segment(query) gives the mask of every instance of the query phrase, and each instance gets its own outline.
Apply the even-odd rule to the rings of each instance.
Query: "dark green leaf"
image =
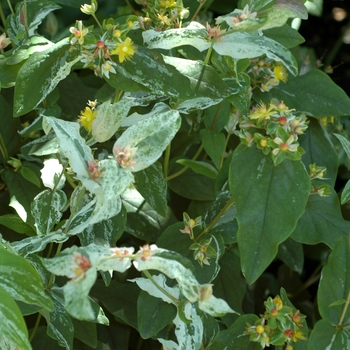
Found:
[[[258,319],[257,315],[247,314],[239,317],[236,321],[231,327],[226,330],[219,332],[213,343],[209,346],[208,350],[228,349],[243,350],[261,350],[261,346],[260,343],[254,343],[249,340],[249,335],[244,335],[247,325],[247,323],[253,325]]]
[[[349,234],[339,239],[332,252],[330,254],[326,266],[323,267],[317,296],[319,311],[323,319],[327,320],[334,325],[338,325],[341,319],[344,324],[350,323],[350,310],[344,305],[335,305],[334,303],[341,300],[347,300],[349,297],[350,275],[350,253]],[[347,311],[343,315],[343,310]]]
[[[313,118],[310,118],[310,123],[308,128],[305,134],[300,136],[299,140],[300,142],[300,146],[304,148],[305,153],[302,157],[302,161],[305,165],[308,172],[309,170],[309,165],[316,163],[317,166],[326,166],[327,170],[324,181],[332,186],[334,186],[336,180],[338,168],[338,156],[330,139],[326,130],[322,127],[318,121]]]
[[[89,322],[85,321],[80,321],[73,318],[72,321],[73,321],[74,329],[74,337],[78,339],[84,343],[85,344],[95,349],[97,346],[97,333],[96,324],[94,323]]]
[[[217,277],[213,282],[215,290],[215,297],[221,298],[227,302],[232,309],[242,314],[242,304],[246,289],[247,284],[241,272],[241,268],[240,264],[239,257],[234,254],[230,252],[226,252],[220,260],[220,265],[221,269]],[[227,327],[231,326],[237,318],[237,314],[226,314],[222,319]]]
[[[100,300],[107,310],[111,313],[117,318],[132,326],[133,328],[137,329],[137,301],[140,291],[139,287],[135,284],[130,282],[124,283],[120,283],[112,280],[110,286],[106,287],[102,280],[97,280],[95,284],[91,290],[91,295],[96,298]]]
[[[328,197],[321,197],[317,194],[310,194],[304,215],[300,219],[294,231],[290,237],[303,244],[315,244],[323,242],[332,248],[334,247],[339,238],[349,233],[350,227],[350,221],[343,220],[338,197],[334,190],[332,190],[332,194]]]
[[[157,162],[145,169],[134,174],[135,178],[136,184],[137,189],[151,207],[159,214],[165,218],[167,214],[167,184],[163,172],[161,164]]]
[[[299,243],[290,238],[280,244],[278,248],[278,252],[277,257],[281,260],[292,270],[297,272],[301,274],[303,270],[304,263],[304,259],[303,246]]]
[[[303,43],[305,40],[299,33],[298,31],[293,28],[292,28],[287,24],[284,25],[280,27],[271,28],[263,31],[264,35],[278,42],[287,48],[291,48]]]
[[[284,101],[285,104],[291,108],[294,108],[298,111],[302,111],[317,118],[325,116],[342,116],[350,114],[350,99],[342,89],[332,81],[330,77],[320,70],[312,70],[305,74],[289,79],[286,84],[281,84],[273,89],[269,92],[254,91],[254,100],[267,102],[274,98]]]
[[[147,339],[155,335],[165,327],[172,322],[176,315],[177,311],[175,306],[171,304],[166,303],[160,299],[152,296],[145,291],[142,290],[139,296],[137,301],[138,323],[138,330],[142,338]]]
[[[35,223],[34,222],[30,212],[30,206],[33,199],[38,193],[40,190],[38,187],[24,179],[20,174],[9,169],[5,169],[1,174],[2,179],[6,184],[9,190],[11,199],[10,206],[16,209],[18,214],[22,220],[31,225]]]
[[[266,156],[256,148],[239,145],[234,152],[229,179],[231,192],[237,208],[237,219],[239,227],[238,234],[238,241],[241,257],[242,270],[249,283],[253,283],[261,274],[276,256],[279,244],[288,238],[293,231],[299,219],[305,210],[310,188],[310,180],[302,163],[298,161],[291,161],[287,159],[275,167],[270,157]]]
[[[20,169],[21,175],[28,181],[40,188],[41,184],[41,182],[34,171],[28,167],[22,166]]]
[[[339,350],[348,350],[350,343],[350,336],[349,331],[345,328],[339,329],[326,320],[322,319],[317,322],[310,336],[308,349],[316,349]]]
[[[36,234],[32,227],[24,222],[23,221],[18,215],[14,214],[5,214],[7,215],[0,216],[0,225],[7,227],[16,232],[28,235],[28,236],[32,236],[36,235]]]
[[[231,106],[229,100],[226,99],[219,104],[214,106],[212,106],[205,110],[204,117],[204,123],[207,129],[211,131],[219,131],[223,129],[228,122],[230,117],[230,110]]]
[[[217,170],[213,167],[210,163],[202,161],[195,161],[188,159],[179,159],[175,162],[191,169],[195,172],[213,179],[216,179],[218,174]]]
[[[202,129],[200,132],[200,136],[203,143],[204,148],[207,153],[213,161],[217,168],[219,169],[221,164],[221,159],[225,149],[226,142],[225,141],[225,136],[223,133],[219,132],[210,131],[206,129]]]

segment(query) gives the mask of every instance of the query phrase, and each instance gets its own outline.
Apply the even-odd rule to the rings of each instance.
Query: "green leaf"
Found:
[[[44,18],[51,12],[55,10],[62,8],[53,2],[46,0],[32,0],[27,3],[26,13],[28,26],[28,36],[33,36]],[[20,12],[23,11],[23,5],[19,2],[16,7],[16,12],[13,14],[11,14],[7,17],[6,24],[8,34],[12,41],[17,45],[23,40],[18,40],[26,37],[25,32],[25,28],[21,21],[23,21],[23,14]]]
[[[194,200],[203,201],[210,201],[215,199],[215,183],[214,179],[209,178],[203,175],[198,174],[189,168],[188,170],[179,176],[174,178],[168,181],[168,185],[171,190],[183,197]],[[176,164],[176,159],[173,159],[170,163],[170,174],[175,173],[181,169],[180,165]]]
[[[216,179],[218,175],[218,172],[210,163],[202,161],[195,161],[188,159],[179,159],[175,162],[191,169],[195,172],[213,179]]]
[[[179,112],[171,109],[164,103],[157,103],[149,114],[144,115],[144,119],[129,127],[117,140],[114,145],[114,149],[124,149],[127,147],[137,147],[137,151],[133,159],[135,163],[130,170],[136,172],[145,169],[155,162],[162,154],[177,132],[181,124],[181,120]]]
[[[169,209],[165,218],[163,217],[156,212],[145,200],[136,189],[127,189],[122,195],[123,204],[127,210],[127,223],[125,231],[135,236],[144,241],[156,241],[157,239],[167,226],[176,220]]]
[[[277,42],[278,42],[285,47],[289,49],[290,48],[297,46],[303,43],[305,40],[299,33],[298,31],[293,28],[292,28],[287,24],[286,24],[282,26],[264,30],[264,35]]]
[[[269,92],[254,91],[254,99],[257,101],[269,102],[272,98],[276,98],[284,102],[289,107],[294,108],[298,111],[307,113],[309,115],[319,118],[326,116],[332,116],[336,117],[350,114],[350,99],[344,91],[337,85],[333,81],[327,74],[319,70],[312,70],[307,73],[288,80],[286,84],[281,84],[273,89]]]
[[[188,349],[199,350],[201,346],[203,334],[203,324],[200,317],[197,315],[196,309],[193,305],[189,304],[188,309],[188,316],[191,321],[187,323],[183,322],[181,318],[177,315],[173,322],[175,327],[175,333],[178,343],[178,344],[170,340],[166,340],[159,338],[158,339],[163,345],[167,349],[171,350],[184,349]]]
[[[328,183],[333,187],[337,178],[338,166],[339,166],[338,155],[334,148],[334,146],[328,135],[327,130],[324,129],[316,119],[310,117],[310,122],[306,133],[299,136],[300,146],[305,150],[305,154],[302,157],[302,161],[309,172],[309,165],[316,163],[317,166],[326,166],[327,170],[325,177],[322,181]]]
[[[152,49],[158,48],[159,49],[171,50],[172,49],[179,46],[189,45],[194,47],[200,51],[207,50],[211,45],[210,41],[207,39],[208,33],[205,27],[201,24],[192,20],[187,27],[183,28],[171,29],[164,31],[148,30],[143,32],[142,34],[145,45]]]
[[[333,135],[337,137],[337,138],[340,142],[346,153],[349,158],[350,158],[350,144],[349,140],[342,135],[340,134],[334,133]]]
[[[74,337],[78,339],[84,343],[92,348],[96,348],[97,346],[97,333],[96,324],[94,323],[89,322],[85,321],[81,321],[74,319],[72,319],[74,327]]]
[[[175,317],[177,312],[175,306],[164,302],[160,299],[153,296],[142,290],[137,300],[138,318],[138,330],[140,334],[143,339],[147,339],[155,335],[165,327],[172,322]]]
[[[69,75],[71,68],[80,58],[76,50],[72,51],[68,50],[71,46],[67,38],[60,41],[49,48],[41,52],[37,52],[28,58],[19,71],[15,87],[14,106],[14,116],[18,117],[31,111],[43,101],[49,93],[55,89],[58,83]],[[36,84],[36,89],[31,88],[34,80]]]
[[[217,102],[239,90],[238,87],[235,89],[231,89],[219,75],[211,66],[205,64],[200,61],[195,61],[187,59],[173,57],[167,56],[163,56],[165,63],[172,65],[183,75],[189,78],[190,84],[186,90],[186,99],[193,99],[201,97],[207,97]]]
[[[18,215],[14,214],[8,214],[0,216],[0,225],[2,225],[16,232],[20,233],[25,234],[28,236],[33,236],[36,234],[32,227],[24,222],[23,221]]]
[[[323,319],[327,320],[334,325],[339,325],[341,319],[345,324],[349,322],[350,318],[350,311],[347,307],[345,314],[343,312],[345,305],[330,305],[335,302],[342,299],[348,300],[349,295],[350,277],[350,253],[349,234],[339,239],[328,258],[327,264],[323,267],[317,296],[319,311]]]
[[[0,247],[0,286],[4,289],[15,299],[23,302],[29,304],[39,305],[48,310],[52,310],[53,306],[51,298],[46,293],[41,279],[38,273],[30,263],[25,258],[13,254],[1,246]]]
[[[280,244],[278,248],[278,252],[277,257],[285,263],[290,269],[299,273],[300,274],[302,273],[304,265],[304,257],[303,246],[299,243],[290,238]]]
[[[348,201],[349,201],[350,197],[350,181],[348,181],[344,187],[341,194],[341,202],[342,206],[344,204]],[[0,219],[1,220],[1,216]],[[0,222],[1,224],[1,221]]]
[[[24,166],[23,165],[20,169],[21,175],[28,181],[40,188],[41,187],[41,183],[39,179],[34,171],[28,167]]]
[[[135,284],[131,283],[122,283],[112,280],[110,285],[106,287],[102,280],[97,280],[96,283],[92,289],[91,294],[94,298],[101,300],[101,302],[108,311],[113,314],[113,316],[120,320],[121,320],[136,329],[138,328],[137,321],[137,302],[140,291],[139,287]]]
[[[116,68],[117,72],[127,78],[132,79],[136,82],[144,86],[149,90],[158,95],[160,93],[170,97],[179,98],[184,98],[189,95],[187,89],[182,88],[185,86],[190,86],[189,79],[181,74],[172,66],[165,63],[160,53],[146,49],[146,48],[139,46],[132,60],[127,61],[122,64],[117,64]]]
[[[10,58],[6,57],[0,56],[0,76],[1,88],[9,88],[15,85],[18,73],[22,65],[21,63],[16,65],[7,65],[8,59]]]
[[[350,345],[350,338],[349,331],[345,328],[339,329],[326,320],[322,319],[316,323],[314,328],[310,335],[309,341],[309,345],[308,349],[316,349],[339,350],[347,350]]]
[[[52,338],[57,340],[59,345],[66,348],[66,349],[73,350],[74,326],[71,318],[66,311],[64,307],[64,299],[62,291],[56,288],[52,288],[50,292],[54,305],[54,311],[50,313],[50,318],[49,316],[48,323],[47,334]]]
[[[62,243],[68,240],[69,236],[61,230],[50,233],[45,236],[39,236],[29,237],[24,239],[20,241],[11,243],[11,245],[20,255],[25,256],[41,251],[45,249],[46,245],[52,242],[58,243]]]
[[[265,55],[271,59],[282,63],[293,75],[297,75],[298,72],[297,63],[290,51],[277,42],[267,37],[257,35],[256,33],[252,34],[245,32],[233,32],[221,37],[220,41],[215,42],[213,46],[214,50],[221,55],[226,55],[238,60],[248,58],[256,58]]]
[[[298,161],[291,161],[287,159],[275,167],[270,157],[266,156],[254,147],[249,147],[241,145],[234,150],[229,177],[230,189],[237,208],[237,219],[239,227],[238,234],[238,244],[241,255],[242,270],[249,283],[253,283],[261,274],[276,256],[279,244],[286,240],[293,231],[299,219],[305,210],[310,188],[310,180],[302,163]]]
[[[167,184],[164,176],[162,167],[159,162],[155,162],[149,167],[136,173],[135,174],[135,183],[138,191],[152,208],[157,211],[157,213],[166,218],[167,212]]]
[[[118,130],[121,125],[122,121],[127,117],[129,111],[133,104],[133,101],[130,99],[121,99],[121,100],[113,104],[108,101],[103,103],[97,107],[97,115],[92,124],[92,135],[96,141],[100,142],[104,142],[110,139]]]
[[[307,9],[304,4],[302,0],[291,1],[289,0],[278,0],[271,9],[268,13],[268,20],[261,29],[262,30],[274,27],[279,27],[283,25],[287,22],[288,18],[293,18],[308,19],[308,14]]]
[[[113,217],[92,225],[88,225],[80,235],[79,233],[80,243],[84,246],[94,243],[98,245],[114,247],[121,236],[124,232],[126,224],[127,216],[124,206],[121,211],[117,215]]]
[[[38,187],[24,179],[20,174],[9,169],[5,169],[1,174],[2,179],[6,184],[9,190],[11,200],[10,204],[17,212],[21,219],[25,222],[29,224],[34,224],[33,218],[30,213],[30,209],[31,203],[34,197],[38,194],[40,190]]]
[[[60,190],[53,192],[50,190],[45,190],[39,194],[35,197],[31,207],[31,212],[34,218],[35,222],[35,226],[37,229],[37,235],[47,235],[51,231],[55,224],[59,222],[62,216],[62,212],[67,202],[67,198],[65,192]]]
[[[225,150],[226,143],[225,136],[224,134],[220,132],[210,131],[206,129],[202,129],[200,132],[200,136],[205,150],[210,157],[213,161],[215,165],[219,170],[220,166],[221,160],[223,154]]]
[[[0,348],[5,350],[6,349],[13,349],[18,347],[24,350],[32,350],[31,344],[28,339],[28,333],[27,329],[26,324],[22,316],[21,312],[16,303],[9,294],[6,290],[0,287],[0,316],[2,320],[0,323]]]
[[[348,234],[350,229],[350,221],[344,220],[341,211],[338,196],[332,188],[331,190],[332,194],[328,197],[321,197],[317,194],[310,195],[307,203],[305,212],[298,222],[297,226],[291,236],[291,238],[301,243],[314,245],[322,242],[333,248],[338,240],[343,236]]]
[[[220,260],[220,266],[221,268],[219,274],[213,282],[216,296],[226,301],[232,309],[238,311],[236,312],[242,313],[242,306],[243,299],[245,295],[246,289],[246,282],[244,278],[241,273],[241,268],[240,264],[239,257],[230,252],[226,252]],[[237,319],[237,315],[233,314],[228,314],[221,318],[226,326],[231,326],[236,319]],[[232,286],[235,286],[233,291]]]
[[[213,342],[209,347],[208,350],[212,350],[223,349],[228,348],[238,350],[260,350],[262,346],[258,343],[252,342],[249,339],[249,335],[245,335],[244,333],[247,327],[247,323],[251,324],[255,324],[258,319],[257,315],[247,314],[239,317],[233,325],[226,330],[220,331],[217,336]]]

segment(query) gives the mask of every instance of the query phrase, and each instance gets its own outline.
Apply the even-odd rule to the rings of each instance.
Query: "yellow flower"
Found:
[[[83,127],[89,132],[93,131],[92,130],[92,124],[97,115],[97,110],[93,110],[89,107],[86,107],[84,111],[81,111],[81,115],[80,115],[78,120]]]
[[[270,116],[275,113],[271,107],[267,108],[265,104],[264,103],[260,103],[248,116],[248,118],[253,120],[258,119],[259,122],[263,120],[267,120],[270,119]]]
[[[128,37],[127,37],[124,42],[118,43],[117,44],[117,48],[111,51],[111,55],[115,55],[116,53],[119,57],[119,63],[123,63],[126,60],[130,60],[133,55],[135,54],[136,50],[137,49],[135,45],[133,45],[133,41]]]
[[[302,332],[298,329],[296,330],[292,333],[291,340],[292,338],[293,342],[297,342],[298,339],[303,340],[307,339],[304,337]]]
[[[168,8],[172,7],[176,5],[176,1],[174,0],[159,0],[160,7],[164,8]]]
[[[283,65],[279,64],[277,64],[274,68],[274,77],[278,82],[280,81],[284,81],[282,82],[286,83],[288,76],[288,74],[285,67]]]
[[[158,14],[157,17],[162,23],[163,24],[168,25],[166,26],[171,26],[171,23],[168,17],[166,16],[168,15],[164,15]]]
[[[116,28],[113,32],[113,37],[116,38],[120,38],[122,33],[121,30],[117,29]]]

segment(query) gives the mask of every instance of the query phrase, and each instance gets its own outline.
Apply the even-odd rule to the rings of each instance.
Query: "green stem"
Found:
[[[92,14],[93,17],[100,28],[103,34],[103,28],[101,24],[95,14]]]
[[[213,50],[213,46],[210,46],[207,53],[206,57],[203,63],[204,63],[204,65],[208,64]]]
[[[350,290],[349,290],[346,302],[343,309],[342,314],[338,323],[338,327],[341,326],[343,326],[343,322],[347,311],[349,306],[350,300]]]
[[[188,168],[189,167],[183,167],[182,169],[175,173],[171,175],[167,176],[166,180],[169,181],[183,174]],[[204,147],[203,147],[202,143],[193,157],[192,160],[196,160],[199,156]]]
[[[3,24],[4,30],[5,31],[6,24],[6,20],[3,10],[1,3],[0,4],[0,17]]]
[[[163,166],[163,168],[165,179],[168,176],[169,168],[170,153],[171,149],[171,144],[170,142],[166,149],[165,154]]]
[[[340,49],[343,44],[343,40],[344,36],[347,32],[347,30],[350,26],[350,20],[346,25],[343,32],[344,34],[341,35],[337,40],[332,48],[330,52],[327,56],[324,63],[324,67],[326,67],[326,68],[331,65],[335,57],[337,56]]]
[[[225,141],[225,145],[224,150],[228,149],[227,148],[227,144],[228,146],[229,139],[232,134],[233,133],[228,133]],[[219,171],[222,168],[225,157],[225,151],[221,157],[219,167]]]
[[[209,131],[213,131],[215,125],[217,121],[220,111],[222,107],[222,103],[223,102],[219,103],[217,110],[212,122],[210,127],[209,130]]]
[[[190,22],[194,21],[203,5],[204,5],[205,1],[206,0],[202,0],[199,5],[197,9],[192,17],[190,21],[192,21]]]
[[[27,1],[25,0],[23,2],[23,9],[24,21],[24,25],[27,38],[29,38],[28,22],[27,15]]]
[[[135,10],[129,1],[130,0],[125,0],[126,3],[131,10],[133,14],[138,15],[138,14],[137,10]]]
[[[4,159],[4,164],[6,164],[9,158],[6,146],[1,133],[0,134],[0,151]]]
[[[16,14],[15,13],[11,4],[10,0],[7,0],[8,5],[10,10],[12,14]]]
[[[211,229],[217,222],[221,217],[234,203],[234,201],[232,197],[231,197],[226,204],[222,209],[209,224],[194,240],[194,241],[198,241],[201,237],[210,231]]]
[[[33,339],[36,333],[39,326],[42,315],[39,312],[35,323],[34,328],[33,328],[29,338],[29,342],[31,342]]]
[[[116,89],[116,91],[115,96],[113,100],[113,104],[119,101],[120,101],[120,100],[123,95],[124,91],[122,90]]]
[[[76,207],[72,208],[70,217],[69,218],[65,227],[65,231],[68,232],[69,228],[69,227],[74,216],[84,196],[86,191],[84,187],[80,193],[75,206]]]
[[[149,280],[150,279],[153,284],[164,294],[170,299],[177,305],[181,302],[175,298],[164,289],[155,281],[153,277],[149,272],[148,270],[143,270],[143,272],[146,276]]]

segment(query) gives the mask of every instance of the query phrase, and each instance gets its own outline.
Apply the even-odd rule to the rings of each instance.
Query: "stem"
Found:
[[[185,172],[188,168],[189,167],[183,167],[182,169],[175,173],[167,177],[166,180],[169,181],[179,176]],[[196,160],[199,156],[204,147],[203,147],[202,143],[193,157],[192,160]]]
[[[198,241],[201,237],[210,231],[211,229],[217,222],[221,217],[234,203],[234,201],[232,197],[231,197],[225,205],[212,221],[209,224],[194,240],[194,241]]]
[[[171,144],[170,142],[166,149],[165,154],[164,162],[163,167],[163,168],[165,179],[168,175],[169,169],[170,149],[171,151]]]
[[[149,272],[148,270],[144,270],[143,272],[146,276],[149,280],[150,279],[153,284],[164,294],[170,299],[177,305],[181,302],[175,298],[164,289],[155,281],[153,277]]]
[[[3,10],[1,3],[0,4],[0,17],[3,24],[4,30],[5,31],[6,24],[6,20]]]
[[[210,46],[207,53],[206,57],[203,63],[204,65],[208,64],[209,61],[213,50],[213,46]]]
[[[48,283],[46,287],[47,290],[50,290],[52,286],[55,275],[52,273],[51,272]],[[57,256],[60,252],[62,248],[63,244],[64,243],[59,243],[57,247],[56,253],[55,256]]]
[[[31,333],[29,338],[29,342],[31,342],[33,339],[39,326],[42,315],[39,312],[33,329]]]
[[[3,139],[1,132],[0,135],[0,151],[4,159],[4,164],[6,164],[9,158],[6,146]]]
[[[137,10],[135,10],[129,1],[130,0],[125,0],[126,3],[131,10],[133,14],[138,15],[138,14]]]
[[[343,44],[343,40],[345,33],[346,35],[347,30],[350,26],[350,20],[346,25],[343,33],[337,40],[331,50],[329,54],[326,58],[324,64],[325,67],[327,67],[331,65],[335,57],[337,56],[340,49]]]
[[[103,34],[103,28],[101,24],[97,18],[95,14],[92,14],[93,17],[97,23],[100,28]]]
[[[197,9],[192,17],[190,21],[192,21],[190,22],[194,21],[203,5],[204,5],[205,1],[206,0],[202,0]]]
[[[15,13],[12,7],[10,0],[7,0],[8,5],[10,10],[12,14],[16,14]]]
[[[225,145],[224,150],[228,149],[227,148],[227,144],[228,146],[229,139],[232,134],[233,133],[228,133],[225,141]],[[219,167],[219,171],[222,168],[225,156],[225,151],[221,157]]]
[[[350,300],[350,290],[349,290],[346,302],[342,312],[342,314],[338,323],[338,326],[342,326],[345,316],[349,306]]]
[[[27,1],[25,0],[23,2],[23,9],[24,21],[24,25],[27,38],[29,38],[28,22],[27,19]]]
[[[217,121],[220,111],[222,107],[222,103],[223,102],[219,103],[217,110],[212,122],[210,127],[209,130],[212,131],[213,131],[215,125]]]
[[[84,196],[86,191],[84,187],[83,190],[80,192],[79,197],[77,201],[76,205],[71,212],[71,214],[69,218],[65,227],[65,231],[68,232],[70,224],[79,205]]]

